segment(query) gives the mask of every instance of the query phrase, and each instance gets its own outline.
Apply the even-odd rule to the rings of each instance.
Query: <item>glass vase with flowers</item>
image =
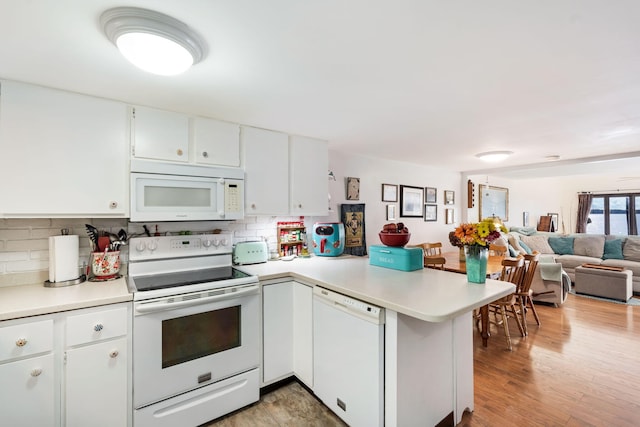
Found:
[[[488,257],[488,249],[489,245],[500,237],[500,232],[507,232],[506,228],[501,225],[496,225],[492,218],[488,218],[477,223],[464,223],[455,229],[453,237],[450,236],[450,242],[454,237],[464,247],[467,279],[471,283],[476,283],[483,284],[486,280],[486,273]]]

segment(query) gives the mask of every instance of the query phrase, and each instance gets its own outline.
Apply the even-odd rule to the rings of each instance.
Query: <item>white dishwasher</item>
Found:
[[[336,414],[352,427],[364,427],[383,426],[384,422],[384,309],[317,286],[313,290],[314,383],[313,390],[316,396]]]

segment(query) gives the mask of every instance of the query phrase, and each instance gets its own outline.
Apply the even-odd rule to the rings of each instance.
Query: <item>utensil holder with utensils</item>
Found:
[[[120,269],[120,251],[106,251],[104,252],[92,252],[90,257],[91,273],[90,281],[103,281],[116,279],[120,277],[119,273]]]

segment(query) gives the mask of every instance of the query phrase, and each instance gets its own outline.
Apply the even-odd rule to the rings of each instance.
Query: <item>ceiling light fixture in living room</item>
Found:
[[[205,55],[205,44],[197,34],[184,23],[164,14],[150,10],[132,7],[120,7],[106,10],[99,18],[106,35],[118,48],[125,58],[141,69],[156,74],[166,76],[180,74],[203,59]]]
[[[510,151],[488,151],[490,152],[485,152],[474,155],[480,159],[487,162],[498,162],[504,160],[514,153]]]

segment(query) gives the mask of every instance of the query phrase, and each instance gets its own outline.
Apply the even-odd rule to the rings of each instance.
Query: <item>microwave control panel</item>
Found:
[[[232,180],[226,179],[224,185],[224,200],[225,208],[224,210],[226,214],[238,213],[242,213],[243,209],[244,198],[243,191],[243,182],[239,180]]]

